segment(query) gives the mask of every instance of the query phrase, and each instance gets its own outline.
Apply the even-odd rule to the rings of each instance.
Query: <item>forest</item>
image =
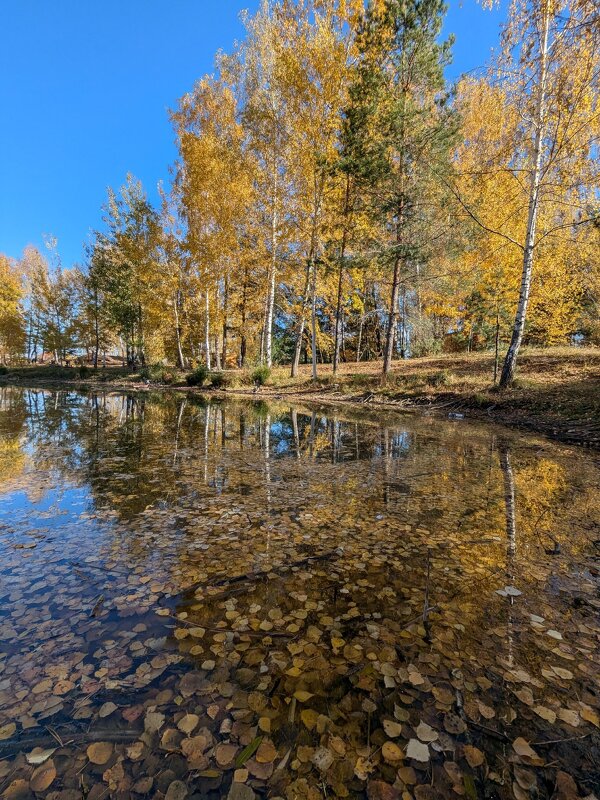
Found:
[[[128,174],[123,187],[109,188],[101,227],[86,241],[84,264],[63,265],[56,240],[48,235],[44,251],[28,245],[19,260],[0,255],[0,357],[6,365],[84,359],[95,368],[116,357],[133,369],[161,362],[189,370],[201,365],[210,370],[285,364],[294,377],[302,363],[311,365],[313,379],[326,362],[336,372],[342,362],[378,361],[384,382],[394,360],[444,352],[485,351],[495,353],[495,379],[502,388],[512,383],[521,345],[600,344],[600,8],[595,0],[516,0],[509,8],[493,57],[485,67],[450,84],[446,78],[454,40],[441,37],[446,6],[439,0],[264,0],[255,16],[244,16],[245,36],[230,52],[216,54],[213,73],[199,79],[191,91],[174,100],[170,115],[178,151],[154,208],[139,180]]]

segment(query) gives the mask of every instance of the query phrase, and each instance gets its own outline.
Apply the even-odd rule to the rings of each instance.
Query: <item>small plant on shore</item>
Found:
[[[89,373],[90,371],[88,366],[86,365],[80,365],[78,369],[78,374],[80,379],[85,379],[89,377]]]
[[[212,372],[209,377],[209,381],[212,388],[217,389],[223,389],[229,386],[231,382],[229,377],[223,372]]]
[[[202,386],[205,382],[208,376],[208,370],[205,365],[199,365],[195,370],[187,375],[185,379],[188,386],[192,387],[197,386]]]
[[[3,376],[8,374],[9,372],[8,368],[4,365],[0,365],[0,376]]]
[[[271,374],[271,369],[265,365],[260,365],[255,368],[251,374],[251,379],[254,384],[258,386],[264,386],[270,378]]]
[[[434,387],[440,387],[447,386],[451,385],[453,381],[451,373],[447,370],[441,370],[436,372],[429,376],[427,380],[428,384]]]

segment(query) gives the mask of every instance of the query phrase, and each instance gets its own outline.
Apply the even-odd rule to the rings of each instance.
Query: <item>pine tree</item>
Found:
[[[376,259],[391,276],[383,366],[383,380],[391,368],[397,324],[399,289],[402,280],[418,262],[426,259],[436,221],[432,201],[439,175],[447,169],[450,151],[456,132],[455,118],[449,106],[443,70],[450,58],[451,41],[438,42],[446,7],[441,0],[381,0],[369,4],[358,37],[360,53],[345,119],[343,145],[345,165],[358,182],[363,198],[379,228],[377,239],[370,244]]]

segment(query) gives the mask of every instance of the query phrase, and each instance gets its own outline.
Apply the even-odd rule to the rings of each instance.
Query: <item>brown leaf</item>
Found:
[[[272,742],[267,739],[263,739],[258,748],[255,755],[255,760],[260,763],[272,763],[277,756],[277,751]]]
[[[382,780],[369,780],[367,786],[367,794],[368,800],[399,800],[400,796],[400,791],[392,785]]]
[[[471,768],[476,768],[482,765],[485,759],[483,752],[477,748],[473,746],[469,745],[464,745],[464,749],[463,747],[465,757]]]
[[[575,781],[569,774],[559,770],[556,775],[556,783],[554,792],[552,796],[552,800],[578,800],[579,794]]]
[[[52,783],[56,776],[56,768],[53,760],[51,759],[36,768],[31,777],[30,782],[30,788],[36,792],[44,792]]]
[[[521,737],[519,737],[513,741],[513,749],[519,756],[533,758],[537,758],[537,755],[526,740]]]
[[[87,751],[87,756],[90,762],[97,765],[102,765],[108,762],[113,752],[113,744],[109,742],[95,742],[88,746]]]

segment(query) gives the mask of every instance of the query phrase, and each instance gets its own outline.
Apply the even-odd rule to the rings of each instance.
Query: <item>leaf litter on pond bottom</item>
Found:
[[[8,488],[8,516],[0,510],[0,543],[6,587],[0,658],[0,765],[8,763],[8,792],[33,791],[34,771],[52,761],[56,773],[48,787],[79,787],[136,796],[141,793],[227,795],[236,784],[248,792],[293,798],[323,795],[389,797],[409,791],[417,798],[453,791],[476,797],[486,781],[501,798],[528,791],[531,770],[542,798],[555,790],[546,764],[556,760],[582,793],[595,781],[598,664],[597,582],[572,566],[593,561],[595,550],[583,521],[599,518],[594,466],[586,461],[586,472],[560,448],[531,449],[517,437],[509,443],[510,470],[491,433],[447,430],[441,422],[355,419],[350,412],[329,417],[306,410],[209,403],[198,409],[172,398],[143,401],[118,395],[101,398],[98,426],[89,423],[92,397],[56,395],[67,435],[51,441],[34,426],[30,443],[40,467],[27,473],[27,499]],[[560,538],[561,555],[547,558],[541,539],[548,534]],[[41,765],[27,762],[36,747],[50,754]],[[505,501],[511,479],[518,490],[516,509]],[[34,784],[42,787],[52,774],[52,768],[37,773]],[[565,486],[577,486],[576,500],[566,500]],[[57,497],[49,512],[36,498]],[[506,766],[502,747],[515,741]],[[35,548],[17,546],[36,535]],[[429,611],[423,612],[429,574]],[[12,411],[3,424],[13,426],[17,417]]]

